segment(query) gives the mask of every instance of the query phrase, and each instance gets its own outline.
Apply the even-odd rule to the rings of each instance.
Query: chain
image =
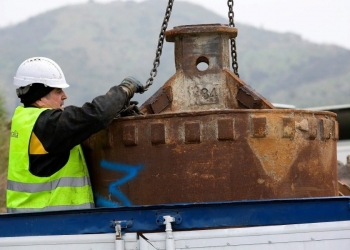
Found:
[[[145,88],[145,92],[153,83],[153,81],[157,74],[157,69],[160,64],[160,57],[162,53],[162,50],[165,36],[165,32],[167,28],[171,13],[174,1],[175,0],[169,0],[164,19],[161,27],[161,31],[159,35],[159,38],[156,52],[156,56],[153,63],[153,68],[150,73],[150,75],[151,77],[147,80]]]
[[[157,68],[159,67],[160,63],[160,55],[161,57],[164,42],[165,34],[170,18],[174,0],[169,0],[164,19],[161,27],[161,31],[159,35],[159,38],[156,52],[156,56],[153,63],[153,67],[150,73],[150,77],[147,81],[145,87],[145,91],[152,85],[155,77],[156,77],[157,73]],[[238,71],[238,67],[236,47],[236,43],[234,38],[230,38],[231,44],[231,48],[232,66],[234,73],[239,77]],[[229,20],[229,26],[231,27],[235,27],[234,21],[234,17],[233,6],[234,5],[233,0],[228,0],[227,3],[229,10],[228,14]]]
[[[231,44],[231,48],[232,66],[233,70],[235,74],[239,77],[238,70],[237,54],[236,47],[236,43],[235,38],[231,38],[230,40]],[[228,16],[229,18],[229,26],[231,27],[235,27],[234,21],[234,17],[233,6],[234,5],[233,0],[228,0],[227,3],[227,4],[229,8]]]

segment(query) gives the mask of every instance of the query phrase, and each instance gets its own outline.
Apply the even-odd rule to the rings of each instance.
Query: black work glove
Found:
[[[137,106],[138,102],[136,101],[130,101],[123,110],[119,113],[117,117],[135,116],[139,115],[143,115],[143,114],[139,109]]]
[[[142,93],[145,91],[144,87],[138,80],[133,77],[128,77],[124,79],[119,85],[120,86],[124,89],[127,94],[129,99],[130,99],[133,97],[134,93]]]

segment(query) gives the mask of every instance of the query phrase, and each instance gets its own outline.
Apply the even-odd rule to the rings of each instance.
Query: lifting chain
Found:
[[[235,38],[231,38],[230,40],[231,44],[231,48],[232,66],[233,70],[235,74],[239,77],[238,70],[237,54],[236,47],[236,43]],[[235,27],[234,21],[234,17],[233,6],[234,5],[233,0],[228,0],[227,3],[227,4],[229,8],[228,16],[229,18],[229,26],[231,27]]]
[[[163,43],[164,43],[165,33],[167,28],[171,13],[174,1],[175,0],[169,0],[164,19],[161,27],[161,31],[159,35],[159,38],[156,52],[156,56],[153,63],[153,68],[150,73],[150,75],[151,77],[147,80],[145,88],[145,92],[153,83],[153,81],[157,74],[157,69],[160,63],[160,57],[162,53]]]
[[[156,56],[153,63],[153,67],[150,73],[150,77],[147,81],[145,87],[144,86],[145,92],[152,85],[155,77],[156,77],[157,73],[157,69],[160,64],[160,57],[162,53],[162,50],[164,42],[165,34],[170,18],[174,0],[169,0],[164,19],[161,27],[161,31],[159,35],[159,38],[156,52]],[[231,43],[231,47],[232,67],[234,72],[239,78],[238,69],[237,56],[236,47],[236,43],[234,38],[232,38],[231,40],[230,38]],[[234,5],[233,0],[228,0],[227,3],[229,10],[228,14],[229,20],[229,26],[231,27],[235,27],[234,21],[234,17],[233,6]]]

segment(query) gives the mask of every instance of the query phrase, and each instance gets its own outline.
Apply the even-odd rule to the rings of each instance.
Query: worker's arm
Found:
[[[33,131],[41,142],[47,152],[52,153],[66,151],[81,143],[95,133],[107,127],[117,115],[119,111],[123,109],[128,101],[128,96],[121,86],[112,87],[105,95],[97,96],[91,103],[87,102],[82,107],[68,106],[63,110],[57,109],[50,109],[41,113],[36,123]]]
[[[141,83],[136,79],[132,77],[127,77],[117,86],[112,87],[106,94],[94,98],[91,103],[87,102],[81,107],[69,106],[62,110],[61,109],[47,110],[41,113],[34,127],[33,131],[41,142],[45,150],[49,153],[57,153],[66,151],[81,143],[95,133],[107,127],[121,110],[125,108],[126,105],[135,93],[143,93],[144,89]]]
[[[133,78],[125,78],[119,86],[112,87],[106,94],[97,97],[90,103],[85,103],[82,107],[68,106],[64,110],[58,109],[49,109],[42,112],[37,120],[33,130],[34,133],[42,144],[47,154],[38,155],[34,154],[29,154],[30,164],[29,169],[32,174],[36,176],[45,177],[50,176],[60,170],[67,162],[70,154],[70,150],[75,146],[80,144],[93,134],[107,127],[121,110],[128,104],[134,93],[142,93],[144,90],[140,82]]]

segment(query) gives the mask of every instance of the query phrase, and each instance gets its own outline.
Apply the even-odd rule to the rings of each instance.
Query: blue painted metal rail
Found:
[[[313,223],[350,220],[350,197],[331,197],[327,198],[293,199],[223,202],[192,204],[193,203],[149,206],[110,208],[100,208],[85,210],[77,210],[19,214],[6,214],[0,215],[0,237],[59,235],[114,233],[114,228],[110,226],[112,221],[123,221],[130,226],[123,232],[149,232],[164,231],[164,227],[159,220],[162,215],[169,214],[177,217],[178,223],[173,225],[173,230],[193,230],[215,228],[240,227]]]

